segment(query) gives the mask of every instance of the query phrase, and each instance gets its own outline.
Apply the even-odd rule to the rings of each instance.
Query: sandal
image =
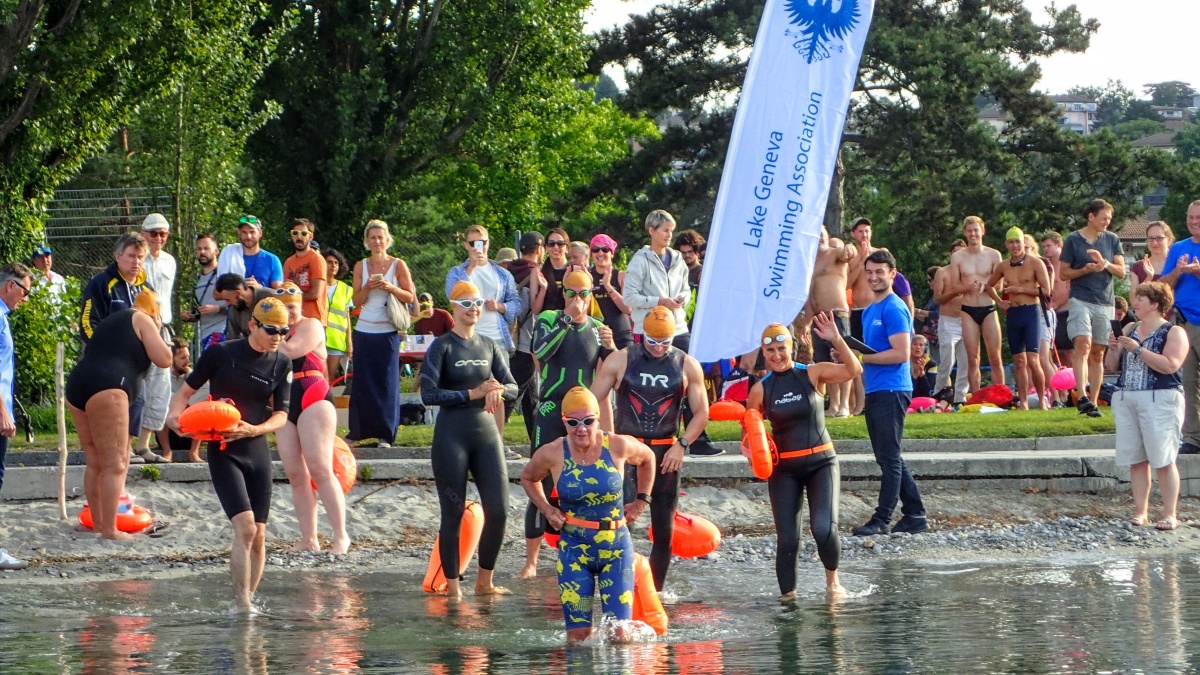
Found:
[[[155,453],[148,448],[136,451],[137,456],[141,458],[145,464],[172,463],[170,462],[172,461]]]
[[[1126,521],[1131,525],[1137,527],[1145,526],[1148,522],[1148,518],[1141,516],[1136,516]]]
[[[1178,527],[1179,523],[1177,518],[1163,518],[1155,523],[1155,530],[1166,531],[1174,530]]]

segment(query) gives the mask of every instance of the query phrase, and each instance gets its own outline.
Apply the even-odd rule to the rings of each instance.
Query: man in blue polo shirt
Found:
[[[1200,407],[1197,403],[1197,398],[1200,394],[1200,199],[1188,205],[1186,223],[1191,237],[1177,242],[1169,249],[1160,280],[1175,289],[1175,321],[1186,330],[1190,345],[1182,367],[1185,407],[1180,454],[1200,454]]]
[[[912,397],[912,382],[908,363],[912,328],[912,316],[907,306],[892,290],[897,273],[895,259],[886,249],[877,249],[866,258],[863,272],[875,301],[862,312],[863,342],[876,353],[862,356],[866,401],[864,410],[867,428],[877,463],[882,471],[878,508],[868,522],[851,530],[854,535],[861,536],[887,533],[897,501],[902,502],[902,517],[890,532],[915,534],[928,529],[920,492],[900,452],[906,412]]]
[[[3,483],[5,459],[9,438],[16,434],[16,426],[13,405],[15,370],[15,353],[13,335],[8,314],[27,299],[33,282],[32,272],[22,263],[11,263],[0,267],[0,489]],[[13,557],[4,549],[0,547],[0,570],[17,570],[29,566],[26,562]]]

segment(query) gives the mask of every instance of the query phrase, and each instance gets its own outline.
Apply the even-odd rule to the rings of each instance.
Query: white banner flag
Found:
[[[761,330],[770,323],[791,323],[807,299],[828,194],[846,114],[875,0],[767,0],[738,106],[711,227],[695,315],[690,353],[701,361],[713,361],[746,353],[757,347]]]

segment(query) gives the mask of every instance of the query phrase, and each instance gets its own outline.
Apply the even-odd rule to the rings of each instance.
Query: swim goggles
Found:
[[[277,288],[269,289],[270,293],[276,296],[295,295],[302,295],[302,291],[297,287],[281,287]]]
[[[259,323],[260,327],[269,335],[274,336],[287,336],[290,330],[288,326],[277,326],[269,324],[263,324]]]
[[[673,337],[669,337],[661,340],[658,340],[645,334],[644,339],[649,346],[662,347],[670,346],[673,341]]]
[[[456,300],[450,301],[463,309],[480,308],[484,306],[486,301],[482,299],[476,299],[474,300]]]
[[[578,427],[581,424],[586,427],[591,427],[596,423],[597,418],[593,416],[589,416],[582,419],[571,418],[567,417],[563,417],[564,424],[568,427],[573,429]]]
[[[765,346],[769,345],[773,342],[778,343],[783,343],[789,340],[790,336],[786,334],[782,334],[774,336],[767,336],[762,338],[762,344]]]
[[[586,290],[588,289],[578,291],[571,289],[567,289],[563,291],[564,297],[568,299],[572,299],[576,297],[586,298],[591,295],[591,290]]]

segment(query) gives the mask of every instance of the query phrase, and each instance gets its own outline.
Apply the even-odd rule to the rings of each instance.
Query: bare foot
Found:
[[[334,539],[330,551],[333,555],[343,555],[347,552],[351,544],[350,538],[348,536],[343,539]]]
[[[203,461],[198,453],[194,455],[189,455],[189,462],[194,463],[202,463]]]
[[[123,532],[114,530],[112,533],[101,533],[101,538],[109,540],[130,540],[135,539],[133,535]]]
[[[511,591],[506,588],[498,586],[487,586],[487,587],[476,585],[475,592],[476,595],[506,595],[511,594]]]
[[[462,594],[460,585],[457,582],[452,584],[448,583],[445,594],[450,600],[462,600]]]
[[[519,579],[527,579],[536,578],[537,574],[537,567],[536,562],[531,564],[527,564],[520,570],[516,576]]]
[[[845,588],[839,584],[835,584],[827,587],[827,597],[831,600],[841,600],[845,599],[847,594]]]
[[[779,600],[782,602],[794,601],[796,598],[796,591],[792,591],[779,596]]]
[[[306,542],[301,540],[296,542],[293,546],[289,548],[289,552],[320,551],[320,546],[318,541],[312,541]]]

